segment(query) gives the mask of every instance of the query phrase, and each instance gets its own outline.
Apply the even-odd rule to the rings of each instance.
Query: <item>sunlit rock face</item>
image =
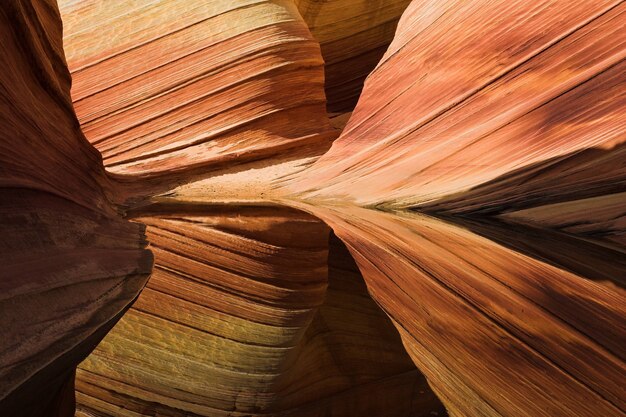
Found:
[[[313,38],[292,1],[236,1],[226,0],[190,3],[186,0],[148,2],[119,0],[109,1],[60,1],[64,24],[64,41],[68,63],[73,79],[72,98],[83,131],[90,142],[102,153],[105,165],[110,172],[134,176],[134,180],[151,178],[166,190],[169,183],[187,182],[194,176],[207,176],[207,172],[223,170],[250,161],[269,159],[274,164],[307,156],[314,150],[325,151],[338,132],[330,125],[325,108],[323,62],[318,44]]]
[[[624,3],[603,1],[395,1],[327,0],[145,1],[61,0],[59,13],[51,0],[11,0],[0,4],[0,47],[8,63],[0,69],[3,129],[0,135],[0,229],[7,238],[1,240],[0,331],[0,410],[1,416],[117,416],[402,416],[577,417],[625,415],[626,269],[624,130]],[[156,262],[152,269],[144,232]]]
[[[128,307],[145,284],[151,268],[151,253],[144,249],[146,243],[142,225],[123,220],[109,200],[115,189],[106,176],[98,152],[90,146],[81,133],[70,99],[70,77],[64,62],[61,40],[61,20],[55,6],[46,2],[7,0],[0,7],[0,52],[2,56],[0,77],[0,283],[0,416],[69,416],[74,414],[74,369],[92,350]]]
[[[109,171],[151,181],[135,190],[135,194],[150,194],[213,172],[212,177],[247,163],[244,169],[254,168],[264,178],[281,176],[325,152],[339,132],[330,124],[325,107],[328,98],[329,111],[339,114],[352,110],[367,75],[375,66],[391,41],[398,20],[409,0],[387,0],[382,2],[285,0],[259,1],[212,1],[190,7],[187,1],[112,1],[60,1],[64,25],[64,46],[73,81],[72,98],[85,135],[103,155],[105,165]]]
[[[393,43],[377,68],[370,75],[358,103],[344,130],[328,152],[288,187],[302,200],[310,201],[304,208],[324,220],[347,245],[358,264],[374,298],[396,323],[407,349],[451,415],[473,416],[586,415],[624,415],[624,327],[613,324],[625,314],[624,189],[624,35],[622,29],[626,7],[622,2],[506,2],[440,2],[436,4],[413,1],[401,19]],[[414,210],[436,213],[474,233],[428,218],[408,214]],[[386,215],[372,208],[408,210]]]
[[[505,4],[484,1],[462,2],[431,2],[413,1],[403,16],[392,44],[377,68],[370,74],[358,105],[341,136],[294,189],[307,198],[339,200],[346,199],[361,205],[424,206],[458,193],[471,192],[456,199],[461,211],[480,210],[487,206],[496,206],[496,210],[533,204],[592,197],[615,192],[624,186],[623,151],[624,111],[624,33],[622,29],[626,5],[615,1],[544,2],[512,1]]]

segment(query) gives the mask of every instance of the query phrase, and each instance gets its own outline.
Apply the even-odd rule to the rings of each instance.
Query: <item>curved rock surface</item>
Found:
[[[77,376],[79,415],[249,416],[253,415],[314,416],[329,415],[426,416],[433,411],[444,412],[442,407],[405,352],[391,323],[369,296],[356,267],[339,240],[332,238],[332,252],[328,261],[328,227],[313,217],[292,209],[263,206],[232,207],[171,203],[144,209],[135,219],[148,225],[147,233],[155,258],[155,270],[146,288],[129,312],[82,365]]]
[[[399,18],[411,0],[295,0],[299,10],[315,39],[319,41],[324,62],[325,84],[328,111],[332,113],[340,113],[352,110],[356,104],[362,89],[365,78],[379,62],[393,38]]]
[[[0,416],[73,416],[75,388],[78,416],[432,416],[625,416],[625,260],[624,71],[624,1],[413,1],[403,15],[390,48],[370,75],[354,112],[349,114],[362,81],[388,41],[406,1],[221,0],[206,2],[179,0],[62,0],[63,40],[73,80],[71,100],[58,11],[52,0],[9,0],[0,5],[0,47],[8,63],[0,72],[0,189],[1,269],[0,326],[6,337],[0,345]],[[153,275],[132,308],[152,266],[142,227],[156,258]],[[77,370],[74,387],[74,369],[128,309],[125,315]]]
[[[133,181],[149,178],[158,183],[157,190],[167,191],[169,184],[189,181],[196,176],[206,177],[209,172],[256,160],[269,159],[274,163],[281,159],[296,160],[316,149],[321,155],[338,133],[330,124],[325,109],[323,62],[318,43],[314,40],[292,1],[222,0],[191,4],[186,0],[164,1],[89,0],[80,2],[62,1],[61,6],[65,27],[64,38],[68,63],[73,78],[72,97],[84,134],[103,155],[105,167],[111,172],[133,176]],[[138,190],[145,194],[148,186],[144,181]]]
[[[386,205],[405,207],[431,205],[453,194],[471,191],[474,212],[489,204],[505,207],[530,199],[564,200],[573,189],[592,197],[624,188],[623,144],[624,118],[624,60],[626,35],[622,29],[626,5],[620,1],[540,2],[512,1],[505,4],[484,1],[466,2],[433,2],[413,1],[403,16],[392,44],[381,62],[369,77],[359,103],[341,136],[332,147],[293,188],[304,198],[337,201],[345,198],[359,205]],[[459,204],[467,207],[468,196],[460,195]],[[480,192],[489,182],[494,184],[487,192]]]
[[[151,268],[151,253],[144,249],[146,243],[142,225],[122,220],[109,198],[113,191],[112,183],[106,177],[99,153],[84,139],[73,111],[70,96],[70,77],[65,65],[61,40],[61,19],[53,2],[8,0],[0,6],[0,52],[3,58],[0,82],[0,232],[0,326],[0,416],[72,416],[74,412],[74,367],[85,358],[128,307],[145,284]]]
[[[603,252],[578,245],[558,254],[562,239],[544,237],[539,246],[553,254],[550,264],[523,246],[529,244],[528,231],[519,229],[520,238],[509,228],[497,236],[484,225],[480,233],[507,244],[497,243],[462,228],[426,216],[406,213],[393,214],[355,207],[337,207],[303,206],[330,225],[347,246],[358,265],[373,297],[391,318],[401,334],[405,347],[452,416],[515,416],[546,415],[555,416],[624,415],[626,404],[622,389],[625,371],[623,342],[626,330],[620,323],[625,314],[626,257],[621,252],[604,259]],[[588,274],[568,272],[572,265],[568,257],[576,257],[595,269],[594,280]]]

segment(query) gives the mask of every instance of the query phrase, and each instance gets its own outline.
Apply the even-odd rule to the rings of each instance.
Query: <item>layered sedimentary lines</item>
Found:
[[[422,205],[420,209],[441,212],[447,215],[498,216],[510,222],[523,223],[546,228],[554,228],[603,243],[616,244],[624,248],[626,193],[626,165],[626,148],[623,143],[606,149],[587,149],[516,170],[465,192],[454,194],[429,204]]]
[[[585,236],[597,240],[616,242],[620,247],[626,247],[626,193],[615,193],[596,197],[573,199],[569,201],[544,205],[523,210],[513,211],[502,216],[510,220],[523,223],[528,223],[545,227],[554,228],[570,233]]]
[[[0,326],[2,333],[0,344],[0,414],[9,416],[72,415],[74,410],[73,375],[75,366],[88,355],[137,295],[145,283],[151,268],[151,254],[145,250],[144,226],[121,220],[109,200],[113,190],[105,175],[100,156],[83,137],[71,105],[69,90],[70,78],[63,57],[60,16],[52,2],[8,0],[0,5],[0,50],[3,60],[0,82],[0,232]]]
[[[330,264],[332,284],[328,284],[328,228],[317,219],[288,208],[260,207],[194,206],[177,204],[169,207],[158,207],[136,219],[148,225],[147,233],[155,258],[155,269],[148,285],[130,311],[81,366],[77,379],[79,415],[87,415],[91,412],[125,416],[162,414],[171,415],[319,415],[330,411],[335,415],[351,415],[355,408],[378,415],[404,415],[408,411],[425,413],[442,408],[404,351],[397,335],[385,316],[368,296],[356,269],[335,238],[336,251]]]
[[[325,87],[328,112],[343,112],[352,110],[356,104],[366,77],[377,64],[392,41],[399,18],[411,0],[385,0],[381,1],[359,0],[295,0],[299,10],[315,39],[319,41],[325,64]]]
[[[50,406],[59,389],[67,381],[73,383],[73,368],[88,355],[133,300],[144,285],[151,268],[151,254],[144,249],[143,229],[140,225],[105,216],[52,195],[27,189],[5,189],[0,190],[0,227],[2,231],[0,287],[0,324],[4,332],[0,348],[0,410],[3,415],[71,415],[73,407],[64,414]],[[72,390],[58,394],[67,397],[67,401],[73,402],[74,395]]]
[[[330,225],[349,248],[361,270],[373,297],[395,322],[414,361],[423,372],[452,415],[491,416],[544,415],[558,416],[623,415],[625,405],[621,386],[624,380],[624,353],[622,344],[626,329],[619,323],[624,314],[625,292],[610,281],[594,281],[507,248],[462,229],[425,216],[387,214],[365,209],[308,207]],[[590,257],[587,262],[598,261]]]
[[[310,146],[320,146],[321,153],[337,134],[329,124],[325,109],[323,62],[316,44],[292,1],[216,1],[193,4],[181,0],[177,1],[138,2],[114,1],[64,2],[61,9],[66,23],[64,36],[69,65],[74,82],[72,92],[75,107],[85,135],[103,154],[105,166],[113,172],[144,177],[161,175],[183,181],[189,181],[193,173],[202,173],[255,159],[270,158],[302,148],[310,152]]]
[[[393,42],[382,61],[369,77],[359,103],[343,133],[326,155],[319,160],[304,180],[292,187],[309,199],[349,199],[359,204],[420,205],[485,183],[519,169],[576,158],[581,151],[593,148],[604,158],[616,151],[623,138],[625,34],[622,29],[626,5],[622,2],[508,2],[504,5],[490,2],[440,2],[436,4],[414,1],[404,14]],[[595,171],[586,160],[589,171],[580,176],[568,174],[586,167],[569,167],[566,173],[551,173],[543,184],[535,183],[532,192],[559,193],[559,189],[599,187],[618,182],[623,185],[623,157],[614,159],[609,167]],[[523,198],[513,183],[505,190]],[[508,204],[502,197],[495,204]]]
[[[132,309],[82,366],[77,378],[79,409],[117,415],[150,415],[157,413],[172,415],[228,415],[253,412],[269,407],[275,394],[272,389],[298,339],[311,319],[315,308],[322,303],[326,284],[326,242],[328,231],[318,220],[294,216],[294,211],[272,212],[262,208],[243,210],[236,215],[225,208],[192,212],[167,212],[138,218],[148,225],[148,235],[156,260],[155,269],[148,286]],[[309,231],[309,239],[302,241],[290,236],[284,226],[294,221],[300,229]]]
[[[59,16],[51,5],[44,2],[15,1],[8,1],[0,10],[3,24],[1,29],[3,62],[0,118],[3,126],[0,159],[0,185],[4,188],[28,188],[61,196],[70,202],[106,211],[103,188],[107,188],[100,155],[84,138],[80,132],[69,94],[70,76],[64,64],[61,36],[61,24]]]
[[[0,227],[0,328],[0,415],[73,416],[74,369],[128,309],[121,321],[77,370],[78,416],[427,416],[434,415],[510,417],[625,416],[626,264],[625,248],[626,160],[624,143],[625,1],[413,1],[401,18],[394,40],[375,69],[408,0],[239,0],[61,1],[64,32],[53,0],[7,0],[0,5],[0,51],[7,61],[0,74]],[[152,266],[143,226],[157,261],[150,282],[130,309]],[[62,34],[73,83],[72,93],[62,45]],[[355,110],[351,112],[366,74],[367,82]],[[445,221],[412,212],[417,210],[432,212]]]

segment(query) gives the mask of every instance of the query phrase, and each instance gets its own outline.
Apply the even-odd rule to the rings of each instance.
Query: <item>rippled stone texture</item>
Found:
[[[109,171],[133,176],[133,180],[150,178],[158,190],[167,190],[170,185],[188,181],[197,176],[206,177],[208,172],[231,169],[236,165],[257,160],[270,160],[253,167],[265,167],[268,162],[298,164],[299,159],[311,157],[311,152],[323,153],[338,133],[330,124],[325,109],[323,63],[318,43],[314,40],[292,1],[225,0],[190,3],[186,0],[164,1],[89,0],[78,2],[68,1],[60,2],[65,25],[64,39],[68,63],[73,78],[72,97],[84,134],[103,155],[105,165]],[[147,185],[144,181],[137,191],[145,194]]]
[[[17,415],[72,415],[73,369],[123,312],[144,281],[147,270],[142,228],[118,218],[122,206],[132,218],[145,224],[157,264],[150,282],[134,306],[78,370],[76,383],[79,416],[261,416],[445,415],[506,417],[625,415],[624,341],[626,259],[624,245],[624,3],[604,1],[413,1],[402,18],[390,49],[369,76],[358,105],[351,114],[354,97],[406,2],[346,0],[63,1],[64,39],[73,80],[72,99],[86,137],[102,152],[107,170],[82,136],[69,99],[58,14],[50,1],[11,1],[1,4],[2,46],[10,62],[2,78],[4,137],[0,162],[2,189],[0,225],[7,235],[1,320],[11,336],[1,352],[4,392],[18,387],[0,403]],[[59,360],[56,339],[74,347]],[[269,200],[309,212],[267,206]],[[310,167],[346,125],[329,151]]]
[[[144,285],[151,268],[151,253],[145,249],[144,227],[121,219],[110,199],[114,186],[105,175],[100,156],[87,142],[81,132],[70,99],[70,77],[64,62],[61,40],[61,21],[56,7],[48,2],[6,0],[0,7],[0,53],[3,59],[0,74],[0,238],[0,416],[68,416],[74,413],[73,370],[89,353],[129,306]]]
[[[601,248],[570,247],[563,260],[554,255],[548,263],[523,247],[534,244],[524,229],[519,236],[510,226],[498,236],[486,225],[475,225],[474,229],[501,242],[497,243],[461,228],[426,216],[406,213],[393,214],[353,207],[332,207],[309,206],[305,207],[324,220],[346,244],[362,272],[372,296],[392,319],[400,332],[406,349],[452,416],[516,416],[545,415],[556,416],[623,415],[626,404],[622,389],[625,369],[623,343],[626,330],[623,325],[626,303],[625,281],[626,259],[623,252],[616,252],[605,258]],[[576,257],[586,265],[596,268],[595,278],[566,270],[568,257]],[[560,246],[562,239],[544,237],[539,246],[550,253],[551,245]]]
[[[613,1],[546,2],[510,1],[505,4],[483,1],[433,2],[413,1],[403,16],[392,44],[379,65],[370,75],[358,105],[341,136],[294,189],[307,199],[339,200],[346,199],[361,205],[383,205],[401,207],[437,205],[437,200],[445,199],[438,209],[448,208],[453,194],[466,192],[453,200],[461,207],[456,212],[526,208],[531,204],[553,203],[608,194],[624,188],[624,99],[623,88],[626,33],[622,30],[626,4]],[[580,205],[593,206],[602,201]]]
[[[549,416],[625,415],[624,329],[626,269],[625,234],[624,73],[625,35],[622,29],[626,7],[623,2],[431,2],[413,1],[401,19],[395,39],[378,67],[370,74],[361,97],[344,130],[328,152],[287,186],[304,203],[295,204],[326,221],[346,244],[359,265],[372,296],[395,322],[410,354],[452,416]],[[415,217],[413,210],[435,213],[478,234],[425,217]],[[407,209],[394,215],[374,209],[399,209]]]
[[[248,206],[242,207],[171,204],[149,208],[135,218],[148,226],[147,233],[155,258],[155,270],[146,288],[129,312],[82,365],[77,376],[79,415],[105,414],[120,416],[155,415],[184,416],[258,415],[311,416],[325,415],[420,416],[443,410],[401,345],[399,337],[388,319],[370,298],[357,268],[337,238],[331,238],[333,247],[328,261],[328,227],[314,217],[289,208]]]

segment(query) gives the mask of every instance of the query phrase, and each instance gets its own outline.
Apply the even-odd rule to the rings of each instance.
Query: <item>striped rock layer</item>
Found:
[[[461,416],[600,415],[623,416],[626,412],[624,386],[626,328],[616,324],[624,319],[626,267],[624,112],[625,2],[439,2],[413,1],[403,15],[391,46],[367,80],[362,95],[343,132],[324,156],[287,186],[304,203],[296,204],[324,220],[349,247],[375,300],[394,321],[411,356],[451,414]],[[461,227],[404,211],[384,214],[374,208],[432,212]]]
[[[164,1],[109,1],[89,0],[80,2],[66,1],[61,3],[67,59],[73,80],[72,99],[85,136],[102,154],[105,165],[110,172],[123,175],[129,181],[144,180],[136,192],[146,194],[152,192],[168,190],[168,186],[215,174],[221,170],[251,161],[297,159],[315,149],[322,153],[338,133],[330,124],[325,109],[323,60],[319,48],[294,4],[287,0],[225,0],[190,3],[186,0]]]
[[[371,296],[389,316],[399,331],[407,351],[451,416],[558,416],[625,415],[626,405],[623,389],[626,367],[623,341],[626,331],[622,320],[626,313],[626,256],[620,252],[556,234],[537,233],[524,228],[480,223],[465,223],[460,227],[431,217],[409,213],[388,213],[356,207],[324,207],[315,205],[302,207],[327,223],[345,243],[362,273]]]
[[[145,246],[144,226],[123,220],[109,200],[115,186],[105,175],[100,155],[84,138],[73,110],[70,95],[70,76],[65,64],[61,39],[61,22],[56,5],[45,1],[6,0],[0,7],[0,53],[2,60],[0,77],[0,252],[0,416],[45,416],[72,415],[74,408],[74,369],[91,351],[130,305],[145,284],[151,268],[152,256]]]
[[[461,214],[503,214],[566,229],[592,211],[594,225],[582,230],[594,234],[607,233],[623,243],[623,205],[626,174],[624,165],[625,53],[626,33],[622,30],[626,6],[622,1],[537,2],[515,1],[503,3],[483,1],[451,1],[441,2],[413,1],[403,16],[392,44],[377,67],[369,76],[359,102],[340,138],[335,141],[332,147],[292,188],[301,198],[332,201],[345,200],[368,206],[410,207]],[[559,220],[550,204],[565,204],[557,209],[567,213],[567,219]],[[512,213],[548,204],[545,209]]]
[[[504,417],[626,415],[625,317],[624,56],[624,1],[412,1],[400,19],[393,41],[376,66],[407,1],[216,0],[60,1],[60,15],[53,0],[10,0],[0,5],[2,51],[8,62],[0,72],[3,128],[0,138],[0,226],[3,232],[0,324],[8,336],[0,346],[0,415],[73,416],[75,389],[78,416],[420,416],[435,415]],[[128,307],[145,283],[151,260],[140,222],[156,259],[152,277],[135,304]],[[74,374],[74,369],[127,309],[119,322]],[[368,79],[351,115],[365,75]]]
[[[327,109],[332,114],[350,111],[354,108],[366,77],[379,62],[393,38],[399,18],[411,0],[338,0],[295,0],[300,13],[307,24],[313,36],[319,42],[324,63],[325,81],[325,91],[327,99]]]
[[[155,269],[146,288],[128,313],[81,366],[77,375],[78,415],[250,416],[255,415],[305,416],[365,414],[375,416],[427,416],[432,411],[444,412],[442,407],[404,350],[397,333],[386,316],[370,298],[356,266],[338,239],[332,237],[329,258],[329,228],[314,217],[288,208],[261,206],[243,207],[176,204],[144,208],[135,219],[147,225],[147,235],[155,256]]]

